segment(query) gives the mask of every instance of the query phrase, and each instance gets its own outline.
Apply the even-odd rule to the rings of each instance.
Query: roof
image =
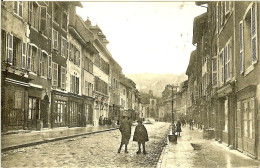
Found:
[[[206,28],[207,30],[207,12],[204,13],[194,18],[193,25],[193,35],[192,44],[196,44],[200,38],[203,34],[203,32]]]

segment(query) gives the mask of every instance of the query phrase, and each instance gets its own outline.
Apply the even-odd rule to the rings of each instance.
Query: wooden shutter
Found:
[[[252,37],[251,42],[252,58],[252,62],[253,64],[257,62],[257,33],[256,28],[257,28],[256,7],[256,3],[253,3],[251,10],[251,35]]]
[[[17,15],[18,13],[18,5],[19,1],[14,1],[14,11]]]
[[[41,31],[45,34],[46,34],[47,26],[47,7],[43,6],[41,6],[40,9],[40,31]]]
[[[26,67],[26,43],[22,42],[22,48],[21,46],[22,50],[22,61],[21,65],[22,69],[25,69]]]
[[[18,4],[19,2],[19,16],[21,16],[22,18],[23,14],[23,1],[19,1]]]
[[[244,44],[243,29],[243,21],[240,21],[239,26],[239,34],[240,48],[240,73],[243,73],[244,71],[244,51],[243,53],[244,48]]]

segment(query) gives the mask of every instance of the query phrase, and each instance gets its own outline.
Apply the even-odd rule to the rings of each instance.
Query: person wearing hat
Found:
[[[129,121],[127,116],[123,116],[123,118],[121,122],[120,121],[120,125],[119,129],[121,133],[122,137],[121,139],[121,143],[119,149],[118,148],[118,153],[120,153],[122,146],[125,145],[125,153],[128,153],[127,148],[127,146],[129,142],[129,140],[131,136],[131,123]]]
[[[143,124],[142,125],[142,120],[140,119],[136,122],[138,122],[138,125],[136,126],[133,138],[133,142],[134,141],[138,142],[138,149],[137,154],[140,154],[141,152],[141,143],[143,147],[143,153],[146,154],[147,154],[146,150],[145,149],[145,142],[149,141],[147,130]]]

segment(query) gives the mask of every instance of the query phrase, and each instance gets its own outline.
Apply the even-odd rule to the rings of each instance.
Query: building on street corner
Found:
[[[89,18],[84,21],[76,12],[76,7],[83,7],[80,2],[65,1],[55,2],[18,1],[12,2],[1,2],[2,25],[1,32],[2,48],[1,67],[2,81],[1,99],[2,111],[1,115],[2,119],[1,126],[3,132],[19,130],[37,130],[61,127],[76,127],[95,126],[99,125],[99,118],[102,114],[104,118],[114,121],[118,121],[125,111],[134,120],[138,119],[141,105],[139,99],[139,93],[134,82],[130,79],[126,78],[122,72],[122,68],[113,57],[107,48],[108,41],[99,26],[93,26]]]

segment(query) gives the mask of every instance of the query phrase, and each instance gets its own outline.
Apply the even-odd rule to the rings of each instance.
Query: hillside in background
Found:
[[[141,92],[148,93],[150,89],[151,90],[153,91],[154,96],[159,97],[161,97],[161,94],[167,84],[179,84],[185,80],[187,80],[187,76],[183,72],[181,75],[171,74],[163,74],[145,73],[141,73],[139,74],[127,74],[126,76],[131,79],[136,83],[138,91]]]

